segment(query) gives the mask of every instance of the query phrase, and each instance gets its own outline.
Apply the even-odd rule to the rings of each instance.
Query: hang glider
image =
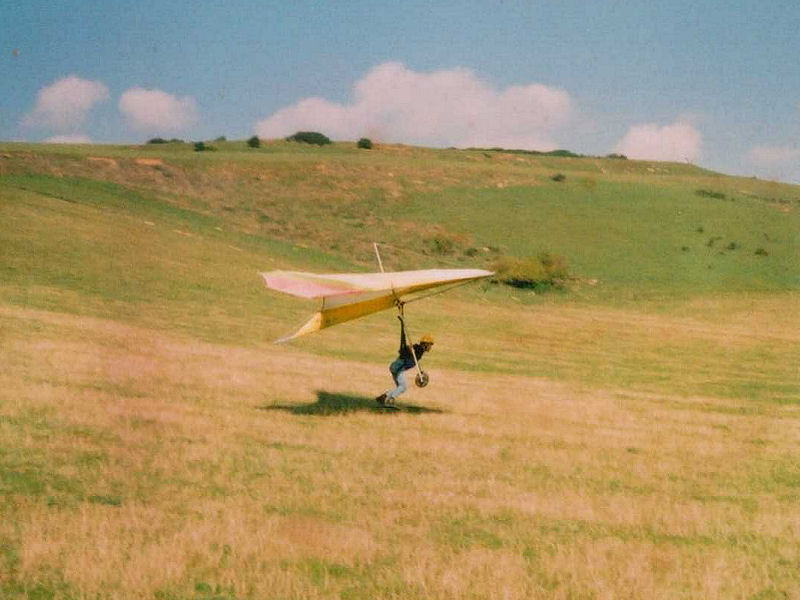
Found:
[[[424,270],[372,273],[326,274],[286,271],[274,271],[261,274],[270,289],[309,299],[322,298],[322,307],[296,332],[277,341],[283,342],[370,314],[395,307],[420,298],[424,293],[436,288],[453,287],[492,275],[492,272],[480,269],[429,269]]]

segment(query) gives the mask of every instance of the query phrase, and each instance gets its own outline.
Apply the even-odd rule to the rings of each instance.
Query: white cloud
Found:
[[[48,138],[44,141],[45,143],[62,144],[91,144],[92,142],[88,136],[81,134],[70,134],[66,135],[59,135]]]
[[[760,166],[781,166],[800,162],[800,149],[795,147],[779,146],[768,146],[758,145],[751,149],[747,156],[750,161]]]
[[[614,151],[635,159],[667,161],[695,161],[701,156],[702,135],[692,124],[682,121],[678,121],[674,124],[662,126],[652,123],[632,126],[616,146]]]
[[[160,90],[151,90],[139,88],[131,88],[123,93],[119,101],[119,110],[136,129],[155,132],[181,130],[197,121],[198,115],[197,109],[194,99],[188,96],[181,98]]]
[[[570,120],[573,111],[571,98],[565,90],[538,84],[509,87],[501,90],[480,79],[472,70],[461,68],[424,73],[416,72],[397,62],[388,62],[375,67],[354,85],[352,103],[340,104],[316,97],[303,99],[256,123],[255,132],[262,138],[284,137],[300,130],[317,130],[335,139],[356,139],[363,136],[385,141],[436,146],[500,146],[510,148],[549,150],[557,147],[552,135]]]
[[[95,104],[109,99],[109,90],[102,82],[85,80],[75,75],[71,75],[60,79],[40,90],[37,94],[36,104],[33,110],[24,117],[23,121],[25,125],[50,128],[60,131],[71,131],[82,125],[88,113]]]

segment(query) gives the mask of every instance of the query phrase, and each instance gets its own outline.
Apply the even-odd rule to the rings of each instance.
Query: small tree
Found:
[[[316,132],[301,131],[287,137],[285,141],[292,141],[317,145],[321,146],[332,143],[330,139],[322,133]]]
[[[251,148],[259,148],[260,146],[260,140],[258,136],[255,135],[253,136],[247,140],[247,145]]]
[[[199,141],[194,143],[194,151],[198,152],[205,151],[212,151],[216,149],[210,145],[206,145],[203,141]]]
[[[357,143],[357,147],[361,149],[372,149],[373,146],[371,140],[368,138],[360,138]]]

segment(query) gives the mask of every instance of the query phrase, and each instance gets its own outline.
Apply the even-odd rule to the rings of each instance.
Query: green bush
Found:
[[[555,182],[562,182],[566,180],[566,176],[562,173],[557,173],[551,177],[551,180]]]
[[[183,139],[173,138],[168,140],[158,137],[150,139],[145,143],[150,144],[162,144],[181,143],[185,143]]]
[[[568,150],[564,149],[560,149],[556,150],[550,151],[542,153],[547,156],[563,157],[574,158],[579,158],[580,155]]]
[[[567,279],[569,276],[566,260],[563,256],[548,252],[539,253],[538,259],[543,266],[549,278],[562,280]]]
[[[706,189],[697,189],[695,192],[696,195],[703,197],[718,199],[726,199],[726,195],[724,193]]]
[[[453,254],[459,244],[459,240],[457,236],[441,231],[428,236],[423,239],[424,252],[429,255],[447,256]]]
[[[251,148],[259,148],[260,146],[260,140],[258,136],[255,135],[253,136],[247,140],[247,145]]]
[[[371,140],[368,138],[360,138],[357,143],[357,147],[361,149],[372,149],[373,146]]]
[[[491,266],[495,273],[493,281],[523,289],[538,289],[563,288],[565,281],[569,276],[566,259],[562,256],[548,252],[544,252],[535,257],[518,258],[505,256],[497,258]]]
[[[303,132],[301,131],[285,138],[285,140],[322,146],[328,144],[332,143],[330,139],[322,133],[316,132]]]
[[[216,149],[210,145],[206,145],[203,141],[198,141],[200,142],[195,142],[194,147],[194,151],[198,152],[205,151],[213,151]]]
[[[537,156],[547,156],[573,158],[579,158],[583,156],[568,150],[560,149],[546,152],[534,150],[516,149],[508,149],[500,147],[483,148],[477,147],[469,147],[465,150],[472,151],[483,151],[484,155],[488,157],[487,152],[493,152]]]

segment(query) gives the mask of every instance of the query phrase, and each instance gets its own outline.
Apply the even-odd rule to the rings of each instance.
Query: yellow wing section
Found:
[[[298,331],[278,341],[285,341],[396,306],[397,302],[406,300],[421,292],[443,286],[467,282],[492,275],[492,272],[479,269],[430,269],[385,273],[320,274],[302,272],[280,271],[261,273],[268,288],[300,297],[322,299],[322,307]]]

